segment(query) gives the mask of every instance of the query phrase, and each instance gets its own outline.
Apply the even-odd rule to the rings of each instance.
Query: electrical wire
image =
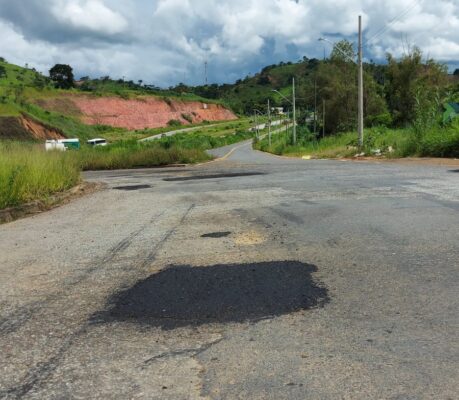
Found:
[[[421,0],[415,0],[414,2],[410,4],[407,8],[381,28],[369,39],[363,44],[367,45],[387,32],[394,24],[407,15],[419,4]]]

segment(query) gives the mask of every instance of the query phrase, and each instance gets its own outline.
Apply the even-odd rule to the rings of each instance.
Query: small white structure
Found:
[[[46,151],[58,150],[59,151],[65,151],[69,149],[76,149],[76,150],[80,149],[80,143],[79,139],[60,139],[56,140],[47,140],[45,144],[45,147]]]
[[[67,150],[64,144],[59,142],[58,140],[46,140],[45,147],[46,151],[51,151],[55,150],[60,151],[65,151]]]

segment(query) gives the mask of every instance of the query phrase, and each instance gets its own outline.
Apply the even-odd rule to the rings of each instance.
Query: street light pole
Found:
[[[359,16],[359,40],[358,63],[359,68],[358,85],[359,85],[358,92],[358,123],[359,145],[361,149],[363,147],[364,133],[364,100],[363,77],[363,53],[362,22],[362,18],[363,17]]]

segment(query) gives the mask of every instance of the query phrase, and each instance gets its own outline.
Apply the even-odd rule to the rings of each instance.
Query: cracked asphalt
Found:
[[[223,159],[203,165],[180,168],[85,173],[86,180],[106,183],[105,189],[46,213],[0,226],[0,399],[457,399],[459,391],[459,276],[459,175],[454,168],[360,162],[308,161],[270,156],[252,150],[248,142],[212,151]]]

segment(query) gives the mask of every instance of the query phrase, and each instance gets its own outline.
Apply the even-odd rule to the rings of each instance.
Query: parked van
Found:
[[[100,138],[96,138],[87,141],[87,144],[95,147],[98,146],[107,146],[107,140]]]

